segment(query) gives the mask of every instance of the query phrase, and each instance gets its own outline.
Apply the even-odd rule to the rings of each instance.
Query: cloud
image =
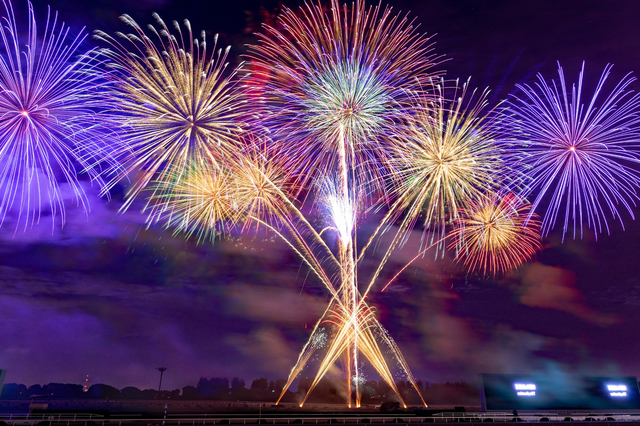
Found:
[[[167,387],[175,388],[196,383],[201,374],[215,372],[226,375],[227,362],[234,348],[222,347],[215,337],[225,334],[225,320],[215,310],[225,303],[203,285],[163,287],[131,284],[108,280],[81,273],[44,273],[23,271],[15,268],[1,267],[0,274],[3,279],[0,285],[0,323],[6,325],[0,329],[0,364],[9,371],[7,380],[29,384],[55,382],[80,383],[87,373],[92,383],[106,383],[118,387],[133,385],[145,388],[157,386],[155,367],[166,366],[171,369],[165,377]]]
[[[108,200],[99,196],[99,188],[85,181],[79,182],[85,192],[88,205],[87,211],[82,205],[78,205],[70,192],[69,185],[65,183],[61,184],[61,193],[66,194],[65,201],[65,221],[62,225],[60,214],[56,218],[46,213],[36,222],[25,227],[23,219],[19,219],[18,211],[14,208],[8,215],[0,228],[0,241],[17,244],[44,243],[71,245],[88,239],[103,238],[116,238],[127,237],[133,240],[136,234],[144,225],[146,217],[138,212],[135,206],[125,213],[118,213],[120,203]]]
[[[519,295],[519,301],[526,306],[538,308],[559,310],[570,313],[586,321],[603,327],[612,325],[621,321],[618,316],[598,312],[586,304],[586,297],[576,287],[576,276],[574,272],[558,267],[544,265],[539,262],[524,266],[520,287],[515,290]]]
[[[58,381],[81,382],[88,373],[93,383],[100,381],[116,386],[157,387],[158,366],[169,367],[163,381],[169,389],[196,384],[199,377],[243,377],[247,382],[261,376],[273,379],[286,377],[328,301],[327,291],[313,278],[305,278],[306,270],[287,245],[263,233],[199,246],[171,236],[161,228],[144,229],[136,212],[129,222],[107,203],[101,202],[93,226],[81,216],[69,221],[70,237],[55,234],[42,242],[26,239],[25,250],[17,254],[21,267],[0,266],[0,323],[11,324],[16,331],[0,330],[0,364],[9,369],[9,380],[28,384]],[[588,365],[589,347],[579,338],[554,338],[519,329],[507,319],[481,315],[494,311],[505,300],[515,306],[510,293],[495,284],[474,282],[474,294],[466,293],[459,270],[451,262],[451,257],[437,258],[432,251],[416,260],[385,293],[380,293],[377,286],[369,298],[378,311],[380,320],[394,338],[415,375],[428,381],[472,379],[481,371],[516,372],[542,368],[545,362]],[[574,283],[558,267],[547,274],[536,273],[538,266],[523,272],[528,281],[520,287],[524,304],[545,309],[565,309],[588,317],[592,313]],[[414,232],[407,243],[393,253],[384,276],[387,280],[419,252],[421,232]],[[372,272],[381,256],[380,250],[362,263],[361,282]],[[476,294],[484,297],[482,312],[464,312],[464,308],[481,302]],[[315,371],[317,360],[312,361],[308,371]],[[91,228],[107,222],[105,230]],[[14,246],[7,239],[4,250]],[[562,358],[569,353],[575,353],[574,358]],[[388,234],[381,245],[388,244]]]
[[[401,313],[400,326],[393,327],[400,330],[413,330],[415,345],[400,346],[412,369],[419,365],[422,373],[429,372],[425,380],[432,381],[457,380],[475,380],[476,374],[482,372],[523,372],[536,367],[539,359],[535,352],[541,350],[552,339],[530,332],[516,329],[509,324],[455,314],[458,305],[464,303],[455,288],[451,287],[447,281],[430,280],[426,285],[415,289],[405,303],[409,303],[412,308],[405,308],[406,314]],[[398,334],[395,340],[410,341],[409,336]],[[485,307],[490,310],[495,308],[495,300]],[[392,314],[398,319],[399,311],[395,310]]]
[[[104,382],[117,387],[134,386],[145,388],[157,386],[156,367],[169,366],[164,382],[169,389],[196,384],[199,377],[226,377],[239,376],[251,381],[258,374],[274,379],[286,376],[308,336],[304,325],[313,326],[324,310],[324,297],[302,293],[294,286],[288,287],[290,271],[273,277],[282,287],[240,284],[232,277],[240,271],[225,265],[226,257],[216,262],[190,261],[176,270],[169,269],[162,282],[150,284],[120,281],[103,277],[102,273],[61,270],[43,271],[0,266],[0,323],[7,324],[0,332],[0,364],[10,372],[7,380],[26,384],[56,382],[81,382],[87,373],[92,383]],[[234,284],[210,283],[215,273],[229,276]],[[199,263],[207,263],[213,270],[200,277]],[[183,266],[195,274],[181,276]]]
[[[329,299],[324,297],[314,296],[296,291],[294,287],[285,288],[281,287],[271,287],[240,285],[234,285],[226,289],[230,313],[245,318],[268,322],[276,324],[280,323],[294,325],[301,325],[306,323],[315,324],[324,311]]]
[[[225,342],[236,349],[242,357],[242,363],[245,367],[239,367],[236,374],[239,375],[255,374],[256,369],[271,378],[275,375],[279,378],[285,378],[293,366],[302,347],[299,343],[291,342],[284,333],[280,329],[270,326],[262,326],[246,334],[231,334],[225,338]],[[252,370],[250,374],[248,370]]]

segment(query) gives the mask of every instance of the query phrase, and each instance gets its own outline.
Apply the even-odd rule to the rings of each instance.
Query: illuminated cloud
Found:
[[[80,185],[90,206],[90,211],[86,212],[84,208],[75,204],[72,189],[66,184],[60,184],[60,189],[65,205],[65,222],[64,226],[51,227],[53,218],[49,215],[43,214],[39,222],[34,223],[24,230],[15,231],[18,221],[18,210],[13,210],[8,212],[5,222],[7,226],[0,227],[0,241],[22,244],[37,243],[48,243],[70,245],[79,243],[94,238],[120,238],[127,237],[133,240],[136,234],[144,224],[144,217],[136,213],[116,214],[120,204],[116,201],[108,201],[98,195],[99,188],[86,181],[80,181]]]
[[[300,326],[308,324],[309,330],[320,317],[326,307],[325,298],[306,294],[299,291],[296,285],[294,276],[291,276],[291,286],[283,287],[236,285],[228,287],[226,293],[228,300],[230,314],[241,316],[245,318],[272,323],[282,323]]]
[[[586,304],[586,297],[576,286],[576,276],[574,272],[558,267],[544,265],[540,263],[535,263],[524,267],[521,286],[516,290],[519,294],[519,301],[526,306],[538,308],[560,310],[574,315],[581,319],[604,327],[612,325],[622,320],[616,315],[597,312]]]
[[[259,370],[270,372],[272,378],[275,373],[280,377],[286,377],[292,365],[292,359],[294,362],[300,349],[300,345],[290,341],[287,337],[280,329],[269,326],[266,326],[255,329],[247,334],[232,334],[226,337],[225,342],[236,349],[243,358],[245,362],[245,367],[239,369],[238,374],[244,374],[247,378],[252,376],[249,371]],[[248,368],[249,364],[252,368]]]

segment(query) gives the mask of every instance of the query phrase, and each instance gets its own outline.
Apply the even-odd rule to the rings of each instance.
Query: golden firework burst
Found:
[[[541,249],[540,221],[536,214],[530,215],[531,205],[523,201],[514,194],[485,196],[471,202],[467,208],[461,210],[454,229],[450,233],[451,240],[449,247],[457,250],[456,260],[464,259],[465,266],[473,270],[478,270],[485,274],[493,276],[510,271],[531,258]]]
[[[126,170],[118,178],[138,172],[139,176],[129,190],[123,209],[128,208],[135,198],[153,182],[151,200],[160,191],[168,190],[159,182],[175,180],[175,176],[185,172],[191,159],[207,158],[216,165],[238,148],[238,136],[247,126],[248,115],[245,98],[237,76],[238,69],[225,73],[228,48],[216,50],[217,35],[214,39],[213,54],[208,51],[204,31],[199,39],[193,37],[189,21],[183,21],[187,30],[186,43],[179,25],[174,21],[175,36],[158,15],[153,14],[160,28],[149,25],[150,37],[129,15],[122,15],[122,20],[136,31],[132,34],[116,33],[117,39],[101,31],[96,31],[96,38],[108,43],[110,47],[101,51],[108,61],[111,71],[105,75],[113,82],[112,95],[117,101],[117,108],[110,112],[121,124],[125,146],[120,154]]]

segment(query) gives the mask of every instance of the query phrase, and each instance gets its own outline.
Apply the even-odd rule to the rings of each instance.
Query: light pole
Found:
[[[168,370],[167,369],[166,367],[157,367],[159,368],[155,368],[160,372],[160,379],[158,391],[160,392],[161,391],[162,379],[164,371]]]

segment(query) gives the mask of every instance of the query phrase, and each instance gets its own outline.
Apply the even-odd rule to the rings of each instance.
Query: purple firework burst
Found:
[[[92,57],[92,51],[79,55],[78,51],[85,37],[82,31],[74,37],[69,35],[69,28],[63,24],[58,25],[57,13],[49,13],[43,34],[38,34],[33,7],[29,2],[28,30],[23,46],[11,3],[3,0],[5,15],[0,26],[0,223],[15,222],[16,226],[29,226],[45,215],[52,215],[54,225],[59,215],[61,225],[65,219],[65,201],[71,201],[89,211],[88,199],[82,181],[81,173],[102,185],[99,167],[102,162],[113,162],[103,143],[105,129],[104,122],[98,108],[104,104],[99,73],[95,72],[98,64]]]
[[[512,96],[504,112],[506,129],[512,134],[508,144],[514,159],[514,172],[522,178],[516,180],[520,186],[521,194],[532,199],[532,211],[546,209],[542,223],[543,236],[548,234],[560,217],[563,222],[563,238],[573,221],[573,238],[579,231],[582,238],[584,223],[597,234],[610,229],[606,218],[610,215],[622,223],[620,212],[625,210],[634,218],[633,209],[638,198],[636,188],[640,185],[639,160],[640,95],[634,93],[628,88],[636,79],[627,74],[608,95],[604,93],[603,87],[611,71],[611,65],[606,66],[590,99],[583,101],[584,62],[576,85],[567,86],[562,68],[558,63],[559,81],[546,82],[540,74],[536,85],[517,85],[522,92],[521,97]]]

